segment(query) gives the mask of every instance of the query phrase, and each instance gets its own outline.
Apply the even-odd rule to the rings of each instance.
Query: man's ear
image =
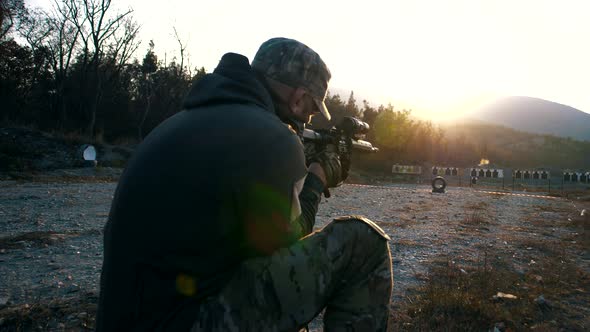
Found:
[[[305,98],[304,98],[307,93],[307,91],[303,88],[299,87],[299,88],[294,89],[289,98],[288,103],[291,110],[296,114],[298,114],[302,112],[305,108]]]

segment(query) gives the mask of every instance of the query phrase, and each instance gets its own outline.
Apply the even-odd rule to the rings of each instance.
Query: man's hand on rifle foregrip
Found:
[[[319,164],[324,174],[324,182],[327,188],[333,188],[341,185],[348,176],[348,169],[349,165],[343,165],[339,156],[336,152],[325,150],[310,157],[310,165],[309,169],[321,178],[322,177],[312,170],[312,164],[315,169],[315,164]],[[330,197],[329,189],[324,191],[325,197]]]

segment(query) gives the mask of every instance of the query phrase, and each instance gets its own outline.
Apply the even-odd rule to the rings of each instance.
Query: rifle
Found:
[[[353,148],[360,151],[369,152],[378,152],[379,149],[373,146],[370,142],[363,140],[366,134],[370,130],[370,126],[365,122],[353,117],[344,117],[340,124],[328,130],[322,129],[318,130],[304,129],[302,134],[303,142],[307,143],[308,141],[312,142],[317,146],[325,146],[329,144],[332,144],[338,147],[338,152],[340,153],[349,155]]]
[[[318,151],[326,150],[338,153],[342,164],[347,170],[350,166],[352,151],[357,150],[361,152],[366,152],[375,153],[380,150],[364,139],[366,134],[370,128],[368,124],[354,117],[344,117],[340,123],[331,129],[320,129],[318,130],[304,129],[301,136],[305,149],[306,157]],[[331,197],[327,188],[324,193],[325,197]]]

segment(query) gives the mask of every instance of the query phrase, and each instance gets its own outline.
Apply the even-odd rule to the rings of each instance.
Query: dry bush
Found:
[[[464,214],[464,217],[462,221],[462,225],[471,226],[478,226],[485,225],[489,223],[486,219],[485,214],[481,209],[473,209],[471,210],[466,210]]]

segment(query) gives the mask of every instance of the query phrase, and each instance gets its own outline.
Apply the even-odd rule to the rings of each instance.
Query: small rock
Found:
[[[80,291],[81,290],[77,287],[68,287],[66,291],[68,292],[66,293],[75,293]]]
[[[549,309],[552,307],[551,303],[544,298],[544,295],[541,295],[535,299],[535,303],[542,309]]]
[[[48,263],[48,265],[47,265],[50,269],[54,270],[58,270],[62,268],[58,265],[54,263]]]
[[[506,326],[504,322],[499,322],[494,325],[494,332],[504,332],[506,330]]]
[[[2,309],[8,305],[9,303],[9,298],[7,296],[4,296],[0,297],[0,309]]]
[[[492,297],[492,299],[496,301],[501,300],[505,300],[505,299],[509,300],[513,300],[518,299],[518,297],[512,294],[505,293],[501,292],[498,292],[497,294]]]
[[[59,326],[57,320],[54,318],[52,318],[47,324],[47,326],[48,328],[53,330],[59,328]]]

